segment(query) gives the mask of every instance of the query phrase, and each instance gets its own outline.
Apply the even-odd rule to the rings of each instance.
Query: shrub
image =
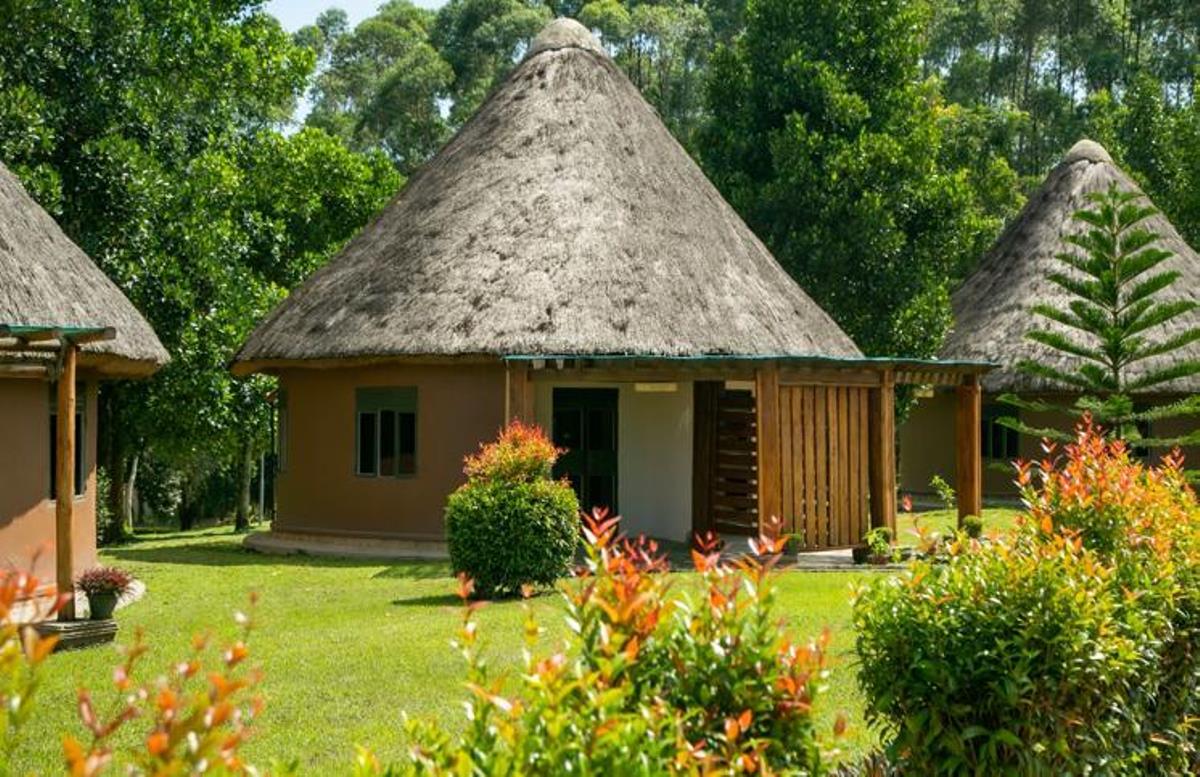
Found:
[[[86,744],[71,735],[63,735],[64,763],[69,774],[79,777],[92,777],[109,772],[120,759],[123,773],[169,775],[220,773],[234,775],[259,773],[242,761],[237,751],[247,736],[247,724],[260,708],[259,700],[247,696],[258,680],[258,672],[244,669],[248,653],[244,639],[251,629],[251,618],[239,613],[240,635],[220,650],[206,637],[194,637],[191,656],[169,665],[163,675],[151,683],[135,682],[136,666],[148,650],[140,629],[131,646],[122,648],[123,660],[113,673],[114,694],[111,703],[97,706],[88,688],[78,690],[76,708],[88,736]],[[51,618],[71,594],[63,594],[51,600],[34,598],[40,586],[36,576],[0,568],[0,716],[0,774],[7,776],[22,729],[36,709],[34,703],[41,667],[58,642],[57,636],[39,637],[32,626],[14,620],[15,606],[22,601],[30,606],[29,623]],[[118,752],[114,743],[122,730],[141,724],[145,733]]]
[[[83,572],[77,576],[75,583],[76,587],[88,595],[111,593],[121,595],[128,591],[133,581],[132,576],[124,570],[114,567],[98,566]]]
[[[474,579],[476,592],[482,596],[513,595],[529,584],[548,585],[569,573],[579,542],[579,504],[568,483],[550,480],[550,472],[559,452],[552,446],[540,429],[514,422],[501,432],[498,441],[483,446],[478,454],[467,458],[464,470],[469,480],[449,497],[445,514],[449,550],[453,569]]]
[[[768,581],[785,540],[759,540],[759,554],[732,567],[720,562],[711,542],[692,553],[700,576],[697,596],[676,592],[653,543],[617,540],[617,521],[599,512],[587,520],[587,572],[582,580],[564,586],[570,636],[565,647],[537,656],[538,625],[527,620],[525,666],[517,678],[491,677],[480,658],[479,637],[474,615],[481,602],[467,604],[458,644],[468,664],[468,727],[457,739],[437,727],[410,723],[410,736],[416,743],[402,773],[499,775],[724,773],[743,772],[821,774],[826,770],[813,723],[813,705],[824,670],[827,637],[802,644],[789,638],[772,612],[774,592]],[[380,766],[369,756],[359,758],[359,774],[380,774]],[[469,579],[459,585],[464,601],[472,594]]]
[[[249,734],[248,724],[262,709],[261,699],[250,695],[260,680],[259,671],[245,668],[249,652],[245,642],[252,628],[252,620],[246,613],[236,613],[239,635],[224,647],[216,645],[206,634],[193,637],[190,656],[169,665],[164,673],[151,682],[136,682],[137,666],[149,649],[139,628],[131,645],[121,648],[123,659],[113,672],[113,698],[110,704],[97,706],[89,689],[81,688],[77,695],[77,710],[90,740],[84,743],[69,735],[63,738],[65,760],[70,774],[87,777],[106,773],[117,755],[114,743],[120,730],[140,724],[142,735],[119,753],[127,773],[148,775],[205,774],[247,775],[260,773],[241,759],[239,749]]]
[[[0,775],[6,775],[22,731],[34,708],[33,704],[38,687],[40,667],[53,650],[58,640],[57,636],[40,637],[30,624],[17,622],[13,617],[14,609],[19,603],[30,602],[29,623],[51,618],[59,611],[69,595],[59,596],[51,600],[35,598],[41,584],[35,575],[0,567],[0,709]]]
[[[905,771],[922,774],[1192,773],[1197,766],[1194,745],[1200,671],[1196,583],[1200,577],[1200,511],[1174,460],[1152,471],[1130,460],[1122,443],[1109,443],[1086,421],[1060,461],[1051,451],[1044,462],[1019,468],[1029,514],[1017,529],[985,545],[962,536],[947,546],[948,564],[916,563],[906,574],[880,582],[861,592],[854,607],[860,682],[866,694],[867,719],[881,731],[892,758]]]
[[[981,516],[973,515],[969,515],[962,518],[962,529],[969,539],[978,539],[982,536],[984,528],[984,522]]]

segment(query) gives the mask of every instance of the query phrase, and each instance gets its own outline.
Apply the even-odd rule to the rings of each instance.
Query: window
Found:
[[[356,474],[366,477],[399,477],[413,475],[416,471],[416,420],[417,390],[412,387],[396,388],[361,388],[356,391]]]
[[[1005,427],[1000,422],[1001,418],[1017,416],[1017,408],[995,405],[987,405],[982,408],[981,450],[983,458],[1008,462],[1019,458],[1019,436],[1016,430]]]
[[[280,389],[277,394],[277,437],[276,466],[278,472],[286,471],[287,463],[289,421],[286,390]]]
[[[76,441],[74,452],[74,495],[80,496],[84,495],[86,484],[85,454],[87,437],[85,426],[85,398],[78,395],[75,416]],[[57,419],[57,385],[52,383],[50,387],[49,404],[49,489],[48,498],[53,501],[57,498]]]

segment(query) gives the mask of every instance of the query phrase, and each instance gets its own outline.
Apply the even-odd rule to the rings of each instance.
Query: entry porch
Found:
[[[792,534],[804,551],[857,546],[872,527],[896,527],[895,388],[900,385],[954,386],[956,397],[954,438],[959,516],[981,511],[980,376],[990,368],[988,364],[876,359],[723,358],[689,359],[511,357],[505,360],[505,417],[539,423],[566,452],[556,474],[570,479],[585,506],[610,506],[625,517],[626,531],[685,541],[695,534],[748,535],[776,531]]]

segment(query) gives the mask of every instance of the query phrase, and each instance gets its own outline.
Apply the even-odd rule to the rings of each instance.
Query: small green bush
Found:
[[[502,432],[497,442],[483,446],[479,454],[467,458],[465,470],[469,481],[449,496],[445,516],[450,559],[455,571],[473,578],[478,596],[514,595],[527,585],[549,585],[569,573],[580,541],[579,504],[569,484],[550,480],[551,468],[558,453],[539,429],[515,422]]]
[[[974,539],[978,539],[982,536],[984,528],[984,522],[981,516],[973,515],[968,515],[961,520],[962,529],[969,538]]]

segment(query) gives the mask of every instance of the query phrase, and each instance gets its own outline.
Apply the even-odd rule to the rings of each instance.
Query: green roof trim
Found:
[[[57,340],[61,342],[81,343],[115,339],[115,329],[111,327],[60,325],[6,324],[0,323],[0,337],[12,337],[24,341]]]
[[[968,369],[987,371],[1002,366],[997,363],[988,361],[923,359],[896,357],[849,357],[779,354],[752,354],[742,355],[732,354],[672,355],[634,354],[551,354],[541,355],[522,354],[503,356],[505,362],[553,361],[563,360],[620,361],[644,360],[690,362],[720,362],[737,361],[754,362],[775,361],[787,363],[822,364],[831,364],[839,366],[869,366],[874,367]]]

